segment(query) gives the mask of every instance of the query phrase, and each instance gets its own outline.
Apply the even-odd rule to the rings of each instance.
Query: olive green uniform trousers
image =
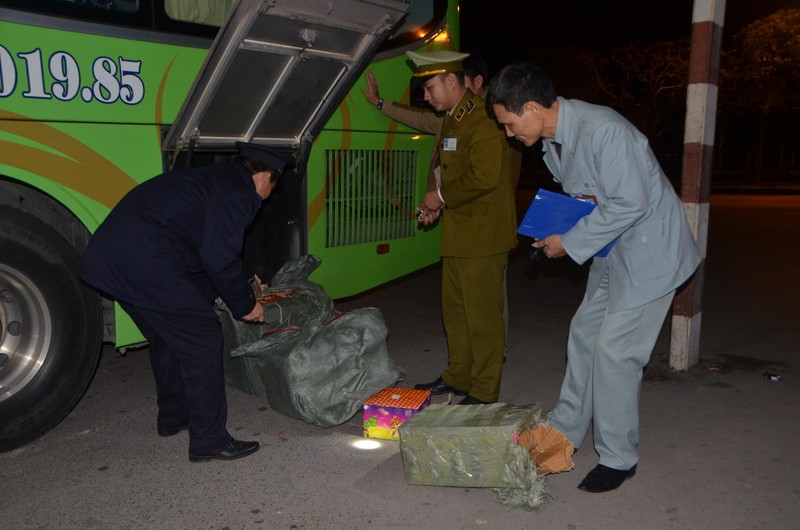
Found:
[[[444,382],[457,389],[466,391],[473,397],[488,402],[498,401],[505,345],[505,328],[503,316],[504,297],[503,280],[508,257],[507,253],[483,257],[444,257],[442,277],[442,308],[449,353],[448,367],[441,375]]]

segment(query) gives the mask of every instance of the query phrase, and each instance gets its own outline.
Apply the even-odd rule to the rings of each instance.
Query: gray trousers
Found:
[[[581,445],[592,421],[594,429],[594,444],[602,465],[615,469],[626,470],[637,464],[639,435],[638,402],[643,369],[648,362],[674,295],[673,291],[643,306],[628,310],[608,312],[608,274],[607,271],[592,299],[585,297],[571,321],[567,350],[567,368],[559,399],[549,417],[550,422],[570,440],[576,448]]]

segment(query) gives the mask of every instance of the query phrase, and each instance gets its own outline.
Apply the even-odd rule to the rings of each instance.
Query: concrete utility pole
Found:
[[[718,89],[717,82],[719,71],[721,43],[726,0],[695,0],[693,12],[687,105],[685,128],[681,197],[688,220],[700,250],[702,261],[694,276],[675,297],[673,308],[670,351],[670,367],[679,370],[686,370],[698,362],[702,313],[701,307],[707,242],[712,157],[715,131]]]

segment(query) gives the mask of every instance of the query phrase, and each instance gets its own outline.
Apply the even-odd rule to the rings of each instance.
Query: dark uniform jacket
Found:
[[[124,197],[95,232],[84,255],[79,276],[82,280],[108,295],[144,309],[166,313],[196,314],[200,316],[213,316],[212,302],[219,295],[235,316],[247,315],[255,304],[255,298],[243,272],[240,256],[245,232],[261,206],[262,200],[256,191],[252,176],[241,166],[219,164],[200,168],[176,170],[158,176],[137,186]]]

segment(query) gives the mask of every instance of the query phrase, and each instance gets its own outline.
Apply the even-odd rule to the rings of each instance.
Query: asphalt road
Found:
[[[229,387],[229,430],[238,438],[260,440],[261,451],[237,462],[189,463],[186,432],[167,439],[156,436],[154,385],[145,351],[121,356],[108,347],[86,396],[62,424],[35,442],[0,456],[0,529],[327,529],[418,528],[459,529],[557,528],[696,528],[700,529],[797,528],[800,521],[797,442],[800,438],[800,284],[796,275],[800,258],[800,196],[713,196],[705,284],[700,363],[684,374],[668,369],[668,327],[663,331],[641,389],[641,460],[637,475],[615,492],[588,495],[575,487],[598,460],[587,441],[572,472],[547,477],[551,501],[536,513],[505,507],[487,490],[406,485],[397,442],[385,442],[371,452],[353,447],[361,438],[360,414],[343,425],[323,430],[271,411],[266,401]],[[538,402],[547,411],[557,397],[564,368],[564,349],[569,320],[582,295],[586,270],[563,260],[533,268],[520,248],[509,267],[510,337],[501,400],[520,404]],[[434,267],[369,294],[338,304],[341,309],[373,306],[381,308],[390,331],[389,352],[405,373],[402,387],[432,379],[443,368],[446,354],[439,314],[439,269]],[[782,382],[766,381],[761,374],[766,370],[782,375]]]

